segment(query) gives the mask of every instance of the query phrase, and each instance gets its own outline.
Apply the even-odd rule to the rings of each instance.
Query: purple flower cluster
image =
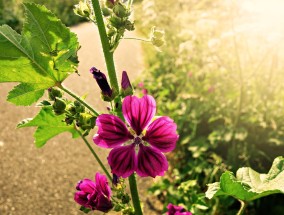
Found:
[[[151,177],[162,176],[168,168],[168,161],[163,153],[172,151],[175,147],[178,137],[176,131],[177,127],[173,120],[165,116],[152,120],[156,112],[156,103],[153,97],[148,95],[146,95],[139,99],[135,96],[126,96],[122,105],[122,112],[127,125],[118,117],[110,114],[103,114],[99,116],[96,121],[96,125],[98,126],[98,131],[93,140],[96,145],[106,148],[113,148],[108,157],[108,161],[113,173],[120,177],[126,178],[136,171],[138,175],[142,177],[151,176]]]
[[[79,204],[85,207],[85,208],[89,208],[92,210],[98,210],[103,212],[107,212],[113,207],[112,203],[110,199],[111,195],[111,190],[108,184],[106,176],[99,174],[101,173],[96,173],[95,180],[96,182],[93,181],[89,179],[85,179],[77,183],[76,189],[79,191],[75,193],[74,200]]]
[[[169,215],[192,215],[192,213],[191,212],[187,212],[182,206],[177,206],[170,203],[167,207],[168,211],[166,214]]]

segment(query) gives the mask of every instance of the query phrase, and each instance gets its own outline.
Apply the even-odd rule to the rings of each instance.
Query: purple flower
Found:
[[[96,173],[95,180],[97,181],[95,182],[89,179],[85,179],[77,183],[76,189],[79,191],[75,193],[74,200],[79,204],[87,208],[89,208],[93,210],[98,210],[104,212],[108,212],[113,206],[110,199],[111,194],[111,190],[108,184],[106,176],[99,174],[101,173]]]
[[[113,173],[120,177],[126,178],[136,171],[138,175],[142,177],[151,176],[151,177],[162,176],[168,168],[168,163],[166,158],[162,152],[171,152],[175,147],[178,136],[176,132],[177,127],[173,120],[166,116],[160,117],[153,121],[152,120],[156,111],[156,103],[153,97],[148,95],[146,95],[139,99],[135,96],[129,96],[125,97],[122,106],[123,115],[130,128],[128,129],[124,122],[119,117],[108,114],[99,115],[96,121],[96,125],[98,126],[98,131],[92,140],[99,146],[106,148],[113,148],[108,157],[108,161]],[[131,144],[124,144],[128,142]]]
[[[167,207],[168,211],[166,214],[169,215],[192,215],[192,213],[191,212],[187,212],[183,207],[174,205],[170,203]]]
[[[90,71],[93,75],[93,76],[95,79],[101,90],[103,95],[111,97],[112,95],[112,91],[109,85],[106,77],[104,73],[103,73],[99,70],[94,67],[93,66],[90,70]]]

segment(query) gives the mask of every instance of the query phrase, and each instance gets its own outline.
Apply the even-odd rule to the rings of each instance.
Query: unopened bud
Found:
[[[62,94],[61,90],[53,88],[49,88],[48,91],[48,95],[50,100],[55,101],[56,97],[59,98],[63,97],[62,96]]]
[[[106,76],[99,70],[94,67],[93,66],[90,70],[90,71],[93,75],[93,77],[94,77],[102,92],[102,95],[105,96],[112,97],[112,91],[108,83]]]
[[[111,10],[105,7],[104,8],[103,6],[102,11],[103,16],[108,17],[106,16],[110,16],[111,12]]]
[[[127,9],[125,5],[119,2],[116,2],[113,8],[113,11],[115,15],[121,18],[128,17],[130,14],[129,10]]]
[[[115,35],[116,31],[112,26],[111,28],[109,28],[107,33],[108,37],[111,37]]]
[[[105,5],[109,8],[113,8],[115,3],[115,0],[106,0],[105,3]]]
[[[74,104],[76,113],[80,113],[85,111],[85,107],[79,102],[78,101],[74,101]]]
[[[96,117],[91,115],[92,114],[86,113],[80,113],[79,119],[77,123],[78,126],[83,130],[91,129],[94,128],[96,119]]]
[[[64,100],[59,98],[56,98],[56,99],[53,105],[53,109],[56,115],[60,115],[64,113],[65,112],[66,104]]]
[[[121,86],[121,93],[123,97],[125,97],[129,95],[133,95],[133,89],[127,74],[126,71],[123,71],[122,75]]]
[[[112,183],[114,186],[118,186],[117,185],[119,182],[119,177],[115,174],[113,174]]]
[[[79,4],[75,5],[73,10],[76,15],[83,17],[89,17],[91,14],[91,8],[89,4],[84,2],[80,1]]]
[[[110,24],[117,29],[118,29],[124,26],[125,23],[124,22],[122,19],[113,14],[109,19]]]
[[[125,28],[129,31],[131,31],[135,30],[134,22],[133,24],[131,21],[127,20],[125,24]]]

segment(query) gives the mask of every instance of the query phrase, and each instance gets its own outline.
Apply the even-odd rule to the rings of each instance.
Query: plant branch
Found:
[[[128,179],[129,179],[129,183],[132,199],[133,204],[135,211],[135,215],[141,215],[143,214],[142,211],[139,198],[139,194],[138,193],[136,181],[136,180],[134,172]]]
[[[146,39],[140,38],[127,37],[123,37],[122,39],[131,40],[136,40],[146,42],[151,43],[151,41]]]
[[[91,146],[90,144],[82,133],[77,129],[76,129],[79,134],[89,149],[99,164],[107,176],[110,181],[112,181],[112,178],[110,174],[103,164],[98,156],[94,150]]]
[[[65,87],[61,85],[58,86],[58,87],[65,92],[74,98],[82,104],[92,112],[96,115],[94,116],[98,116],[100,114],[97,111],[92,108],[89,104],[84,101],[70,90]]]

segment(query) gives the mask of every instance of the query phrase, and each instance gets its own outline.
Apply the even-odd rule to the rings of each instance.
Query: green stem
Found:
[[[237,215],[242,215],[244,212],[247,206],[247,203],[241,200],[239,200],[241,204],[241,207],[238,212]]]
[[[108,72],[108,74],[110,81],[111,86],[114,91],[114,92],[118,93],[119,91],[119,87],[115,69],[114,61],[113,56],[113,52],[110,51],[110,45],[108,39],[104,22],[99,2],[99,0],[92,0],[93,9],[95,14],[96,19],[99,32],[102,46],[105,59],[106,65]]]
[[[132,200],[135,211],[135,215],[141,215],[143,214],[142,211],[139,198],[137,187],[136,180],[134,172],[128,179],[129,179],[130,190],[131,192]]]
[[[97,161],[107,176],[110,181],[112,181],[112,178],[110,174],[103,164],[98,156],[94,150],[91,146],[90,144],[82,133],[78,130],[77,131],[87,146]]]
[[[58,87],[68,94],[74,98],[86,107],[97,116],[100,114],[92,108],[89,104],[84,101],[79,97],[71,91],[65,87],[64,87],[61,85],[58,86]]]

